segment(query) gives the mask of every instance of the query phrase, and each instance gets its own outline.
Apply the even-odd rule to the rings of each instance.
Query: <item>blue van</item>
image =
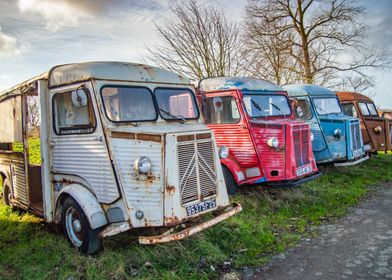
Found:
[[[365,149],[362,138],[359,119],[344,115],[338,99],[336,93],[326,88],[314,85],[306,84],[292,85],[284,86],[290,97],[295,115],[299,119],[306,121],[310,124],[313,137],[313,150],[317,163],[335,163],[335,165],[353,165],[363,161],[368,158],[365,154]]]

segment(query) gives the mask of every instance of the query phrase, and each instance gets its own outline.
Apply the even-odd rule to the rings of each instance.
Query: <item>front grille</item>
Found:
[[[352,146],[353,151],[355,151],[361,149],[361,138],[360,127],[359,122],[352,122],[351,125]]]
[[[309,164],[310,163],[309,152],[310,139],[309,138],[309,126],[307,125],[297,125],[293,127],[293,132],[294,152],[295,156],[296,164],[297,167]]]
[[[184,204],[194,201],[202,200],[202,199],[216,194],[217,190],[217,179],[215,167],[214,146],[212,140],[208,138],[208,140],[185,142],[178,144],[177,153],[178,151],[179,181],[181,196],[181,202]]]

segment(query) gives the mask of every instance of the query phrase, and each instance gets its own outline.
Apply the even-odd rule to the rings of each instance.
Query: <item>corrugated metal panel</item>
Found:
[[[260,159],[261,162],[266,174],[267,180],[285,180],[285,149],[281,149],[286,146],[285,140],[284,125],[281,126],[268,126],[265,128],[258,126],[253,126],[252,128],[254,131],[253,135],[256,147],[261,158]],[[267,143],[271,137],[276,137],[279,142],[279,150],[269,147]],[[279,173],[275,176],[271,176],[277,172]]]
[[[97,134],[66,135],[61,136],[53,135],[52,141],[56,144],[53,149],[53,172],[57,173],[75,175],[80,177],[87,181],[93,189],[97,197],[99,202],[106,203],[110,203],[117,199],[119,195],[115,179],[105,143],[96,140]]]
[[[229,148],[230,152],[237,160],[240,166],[244,168],[249,167],[253,167],[258,163],[258,159],[248,129],[241,128],[240,126],[232,125],[225,126],[219,125],[220,126],[208,125],[214,132],[216,142],[218,147],[224,145]]]
[[[133,226],[143,226],[147,225],[151,226],[158,225],[162,225],[163,221],[163,190],[162,165],[163,156],[161,143],[148,141],[143,141],[127,139],[114,138],[111,140],[113,148],[113,155],[115,160],[119,178],[123,187],[128,207],[131,211],[131,217]],[[138,180],[133,165],[135,160],[142,156],[146,156],[150,159],[152,164],[151,177],[147,180]],[[134,214],[138,209],[144,212],[144,221],[134,219]]]
[[[28,205],[28,195],[26,186],[26,182],[25,169],[24,164],[13,164],[13,185],[14,197],[17,201],[26,205]]]

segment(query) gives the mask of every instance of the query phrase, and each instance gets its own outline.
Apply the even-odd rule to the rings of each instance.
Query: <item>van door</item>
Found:
[[[93,88],[90,82],[50,90],[51,109],[52,115],[51,146],[52,168],[55,181],[75,181],[87,187],[97,198],[99,202],[108,204],[113,202],[119,198],[119,193],[107,147],[100,119],[98,112]]]
[[[253,167],[259,163],[246,120],[243,116],[242,106],[239,100],[237,92],[223,92],[206,94],[203,103],[203,113],[208,127],[213,130],[216,140],[217,146],[225,145],[235,157],[242,168]]]

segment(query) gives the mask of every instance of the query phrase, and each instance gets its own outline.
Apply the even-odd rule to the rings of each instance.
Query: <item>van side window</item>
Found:
[[[91,101],[91,98],[88,89],[83,88],[73,91],[62,92],[54,95],[53,100],[53,109],[54,129],[56,133],[61,135],[72,134],[84,134],[91,133],[95,130],[96,122]]]
[[[376,108],[374,104],[372,103],[367,103],[367,106],[371,115],[374,116],[378,116],[378,113]]]
[[[205,106],[203,106],[203,110],[206,121],[209,124],[228,124],[237,123],[240,119],[240,114],[234,97],[230,96],[225,96],[223,97],[219,97],[207,98],[205,102]]]
[[[295,117],[302,120],[309,120],[313,117],[312,116],[310,105],[308,101],[307,100],[295,99],[293,100],[292,101],[293,108],[295,115]]]
[[[362,113],[362,115],[367,116],[371,115],[370,114],[370,113],[365,103],[360,102],[359,105],[360,109]]]
[[[353,103],[349,102],[351,103],[347,103],[341,104],[341,105],[343,109],[343,113],[348,116],[355,117],[357,118],[358,116],[354,103]]]

